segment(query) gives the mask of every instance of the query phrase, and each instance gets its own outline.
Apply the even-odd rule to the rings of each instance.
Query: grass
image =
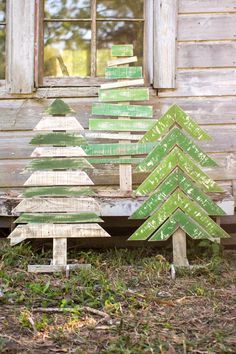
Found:
[[[70,253],[69,258],[92,264],[92,269],[72,272],[70,278],[66,278],[64,274],[38,275],[27,273],[27,264],[47,264],[51,253],[34,251],[27,243],[12,248],[4,239],[1,243],[0,254],[0,353],[48,353],[52,352],[117,354],[170,353],[235,353],[235,316],[234,312],[236,291],[235,284],[235,252],[221,252],[219,246],[203,243],[190,245],[189,254],[190,261],[208,265],[192,270],[183,269],[177,272],[177,280],[172,280],[170,276],[170,253],[165,249],[165,257],[157,254],[157,250],[147,249],[118,249],[102,251],[74,251]],[[51,307],[57,312],[42,312]]]

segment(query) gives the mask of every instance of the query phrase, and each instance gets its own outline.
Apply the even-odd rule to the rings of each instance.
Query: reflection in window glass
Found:
[[[5,26],[0,26],[0,80],[6,79],[5,78]]]
[[[97,14],[98,18],[110,17],[111,18],[143,18],[143,0],[136,1],[132,0],[121,0],[117,1],[111,0],[97,0]]]
[[[5,20],[6,3],[6,0],[0,0],[0,22],[4,22]]]
[[[90,18],[91,14],[91,1],[89,0],[45,0],[45,18],[64,19],[69,19],[73,18],[82,19]]]
[[[131,22],[122,22],[107,21],[103,22],[98,22],[97,27],[97,76],[104,76],[105,70],[106,65],[107,67],[107,61],[111,59],[111,53],[110,49],[113,44],[130,44],[130,43],[134,45],[134,54],[138,56],[138,63],[135,63],[135,65],[142,65],[143,55],[143,23]]]
[[[90,48],[91,36],[90,23],[73,24],[66,22],[57,22],[53,23],[45,23],[45,32],[44,36],[45,40],[44,59],[44,76],[54,76],[58,77],[63,76],[76,76],[85,77],[90,75]]]

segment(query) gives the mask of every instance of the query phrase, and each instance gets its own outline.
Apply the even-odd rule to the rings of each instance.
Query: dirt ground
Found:
[[[67,279],[64,274],[44,275],[29,274],[26,270],[28,264],[41,264],[47,262],[50,257],[48,252],[38,252],[26,244],[10,248],[7,241],[1,241],[0,258],[0,353],[74,353],[81,354],[98,353],[131,354],[152,353],[236,353],[236,251],[228,250],[221,251],[215,246],[206,245],[190,251],[189,259],[202,267],[191,270],[182,269],[177,271],[175,281],[170,277],[170,264],[171,252],[167,249],[164,257],[155,250],[139,249],[134,250],[80,251],[71,253],[69,257],[76,258],[81,263],[92,263],[92,269],[74,272]]]

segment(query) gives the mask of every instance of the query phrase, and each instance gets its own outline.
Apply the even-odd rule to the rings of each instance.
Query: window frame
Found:
[[[6,82],[6,71],[7,59],[6,55],[7,51],[6,45],[7,47],[7,38],[6,40],[7,32],[7,4],[8,0],[6,0],[5,15],[5,19],[4,21],[0,21],[0,27],[4,26],[5,32],[5,79],[0,79],[0,87],[1,87],[5,86]]]
[[[91,77],[87,78],[83,78],[70,76],[66,77],[44,77],[43,73],[44,57],[43,59],[44,45],[44,0],[35,0],[35,9],[36,13],[35,20],[35,87],[95,87],[107,81],[107,79],[99,77],[95,77],[96,67],[96,18],[91,17],[91,28],[92,32],[91,45]],[[143,49],[143,63],[145,84],[148,86],[152,83],[153,79],[153,0],[144,0],[144,14],[142,22],[144,22]],[[91,0],[91,7],[93,7],[93,13],[96,9],[96,0]],[[141,20],[134,19],[130,19],[127,21],[136,21],[137,22]]]

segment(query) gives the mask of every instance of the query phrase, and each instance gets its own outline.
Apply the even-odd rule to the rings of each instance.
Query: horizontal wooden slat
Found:
[[[96,130],[101,131],[99,130],[110,131],[132,131],[136,132],[141,131],[143,132],[151,128],[151,126],[155,123],[154,120],[150,119],[140,120],[136,119],[130,120],[114,119],[110,119],[106,118],[108,119],[90,119],[89,124],[89,128],[92,130]]]
[[[87,269],[85,270],[91,269],[91,264],[81,264],[77,263],[79,264],[67,264],[66,266],[60,265],[28,265],[28,272],[35,273],[49,273],[63,272],[79,269]]]
[[[30,144],[35,145],[46,145],[65,146],[78,146],[86,144],[86,141],[83,136],[78,133],[71,133],[55,132],[51,132],[53,133],[48,133],[38,134],[34,137],[30,143]]]
[[[14,245],[26,239],[41,238],[45,239],[46,238],[73,238],[102,237],[111,237],[105,230],[103,230],[101,226],[97,224],[82,224],[76,225],[54,224],[28,224],[26,225],[21,225],[17,226],[10,236],[11,241],[11,245]]]
[[[40,213],[39,214],[25,213],[21,214],[20,217],[16,220],[13,222],[19,224],[32,223],[46,223],[61,224],[82,223],[92,223],[97,222],[99,223],[104,221],[98,216],[94,213],[88,213],[84,212],[79,214],[73,213],[74,214],[66,213],[46,213],[48,214]]]
[[[134,57],[127,57],[116,59],[110,60],[107,62],[107,66],[110,67],[114,66],[127,64],[137,62],[137,60],[138,60],[136,56],[132,56]]]
[[[109,79],[126,79],[124,78],[131,79],[137,79],[142,78],[142,67],[137,67],[107,67],[105,70],[105,77]]]
[[[176,97],[205,96],[209,96],[236,95],[236,69],[204,69],[200,70],[177,70],[177,80],[178,84],[176,90],[159,90],[159,97]]]
[[[125,45],[113,45],[111,49],[111,54],[114,58],[114,56],[121,57],[129,56],[133,56],[133,45],[131,44],[127,44]]]
[[[106,89],[119,88],[126,87],[139,86],[144,84],[144,79],[135,79],[133,80],[124,80],[116,82],[101,84],[101,89]]]
[[[27,180],[24,184],[26,186],[52,186],[75,185],[88,186],[94,184],[87,174],[83,171],[38,171],[33,173]]]
[[[201,68],[227,67],[231,67],[236,66],[236,41],[227,42],[229,41],[211,42],[181,42],[178,44],[177,63],[178,68]]]
[[[179,0],[179,13],[187,13],[214,12],[236,12],[236,7],[235,0]]]
[[[42,130],[43,131],[54,130],[61,131],[65,131],[73,130],[71,131],[81,130],[85,130],[82,126],[76,118],[77,117],[64,117],[46,116],[41,119],[34,129],[34,130],[38,131]]]
[[[30,157],[75,157],[86,156],[86,154],[82,148],[80,147],[38,147],[34,149]]]
[[[86,159],[76,158],[62,158],[64,159],[58,158],[44,158],[42,159],[36,159],[32,160],[28,166],[26,168],[27,171],[51,170],[56,170],[75,169],[81,169],[81,170],[94,168]]]
[[[210,14],[188,15],[178,15],[178,40],[182,41],[191,40],[218,40],[235,39],[236,35],[236,28],[235,24],[236,20],[236,14],[214,14]]]
[[[64,186],[59,186],[57,187],[53,186],[51,187],[36,187],[26,188],[22,191],[23,195],[25,198],[29,198],[42,196],[61,197],[59,196],[66,197],[76,197],[87,196],[91,196],[95,195],[95,192],[89,187],[79,187],[69,186],[63,187]]]
[[[94,103],[92,107],[92,114],[95,115],[112,116],[129,117],[133,117],[152,118],[153,116],[153,108],[152,106],[144,105],[132,105],[118,104],[98,103]]]
[[[156,144],[154,143],[141,144],[139,143],[115,143],[113,144],[93,144],[85,146],[83,146],[83,149],[88,156],[103,156],[101,157],[109,156],[118,155],[116,156],[123,155],[141,155],[149,153],[153,148]]]
[[[114,89],[104,90],[100,89],[99,92],[99,101],[103,102],[120,101],[140,101],[149,100],[149,89],[147,88],[129,88],[125,89]]]
[[[23,212],[26,213],[72,213],[89,212],[100,213],[100,207],[97,201],[93,198],[72,198],[40,198],[34,197],[36,198],[30,198],[24,199],[14,208],[13,212],[15,215]]]

